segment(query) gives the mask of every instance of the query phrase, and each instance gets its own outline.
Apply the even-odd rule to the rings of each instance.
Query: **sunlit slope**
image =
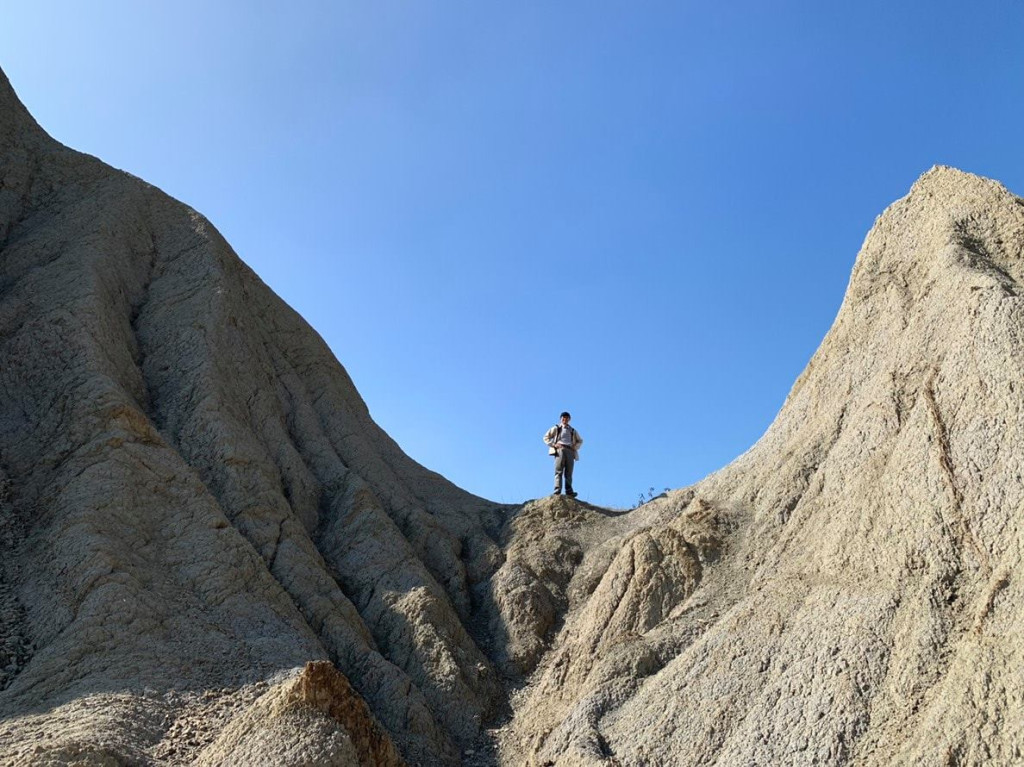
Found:
[[[695,764],[1017,764],[1024,735],[1024,571],[1021,560],[1024,488],[1024,204],[996,182],[939,166],[927,173],[877,220],[861,250],[839,315],[768,432],[749,452],[697,485],[634,512],[619,532],[586,556],[568,591],[583,591],[538,672],[533,692],[517,713],[516,726],[534,764],[690,765]]]

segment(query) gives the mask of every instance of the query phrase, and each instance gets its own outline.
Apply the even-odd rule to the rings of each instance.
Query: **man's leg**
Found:
[[[565,455],[563,463],[563,472],[565,479],[565,491],[567,495],[574,495],[572,481],[574,465],[574,455],[572,449],[564,449],[559,452]]]
[[[566,451],[558,448],[555,460],[554,485],[554,493],[557,494],[561,493],[562,486],[563,466],[564,456]]]

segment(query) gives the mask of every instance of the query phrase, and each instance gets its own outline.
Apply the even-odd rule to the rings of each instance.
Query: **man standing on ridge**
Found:
[[[582,438],[576,430],[568,424],[572,416],[567,412],[562,412],[559,423],[549,429],[544,436],[544,441],[549,447],[549,454],[555,456],[554,494],[559,495],[562,491],[562,480],[564,474],[565,494],[574,499],[577,495],[572,486],[572,481],[574,462],[579,458],[578,451],[583,442]]]

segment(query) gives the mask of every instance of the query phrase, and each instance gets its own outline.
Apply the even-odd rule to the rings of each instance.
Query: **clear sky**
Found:
[[[1024,2],[1017,0],[882,2],[399,2],[229,1],[156,3],[112,0],[0,3],[0,63],[30,111],[55,138],[151,182],[207,215],[250,266],[321,334],[348,370],[376,419],[411,456],[467,489],[496,501],[517,502],[551,492],[551,464],[540,437],[566,408],[586,442],[575,481],[582,498],[605,505],[631,506],[641,491],[688,485],[742,453],[764,432],[836,315],[858,248],[876,216],[933,164],[949,164],[999,180],[1024,194]]]

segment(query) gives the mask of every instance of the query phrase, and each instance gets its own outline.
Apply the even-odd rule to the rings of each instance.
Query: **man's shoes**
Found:
[[[568,491],[567,494],[569,497],[576,498],[578,494],[577,492],[573,491]]]
[[[553,495],[557,496],[562,494],[560,490],[557,490],[553,492]]]

